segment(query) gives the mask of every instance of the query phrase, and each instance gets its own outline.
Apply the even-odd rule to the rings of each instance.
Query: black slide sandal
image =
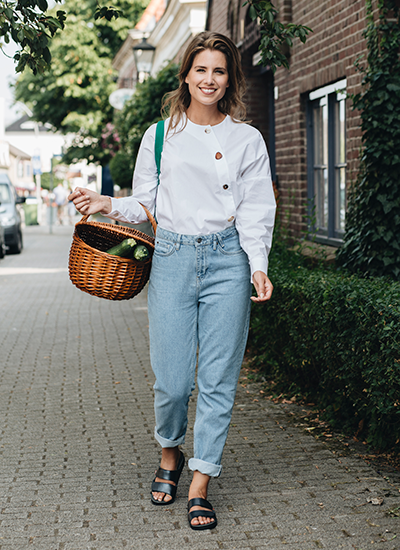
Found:
[[[211,504],[206,500],[202,498],[193,498],[188,502],[188,516],[189,526],[194,530],[201,530],[212,529],[217,526],[217,521],[216,514]],[[207,524],[192,525],[191,521],[195,518],[200,517],[209,517],[214,519],[214,521]],[[200,506],[208,509],[206,510],[198,510],[191,512],[189,510],[195,506]]]
[[[177,470],[172,471],[159,468],[156,472],[155,477],[152,483],[151,490],[151,502],[155,505],[170,505],[175,501],[178,483],[185,463],[185,459],[183,454],[180,450],[180,456]],[[170,495],[172,498],[168,501],[159,501],[154,498],[152,492],[161,492]],[[169,483],[157,482],[156,479],[157,477],[166,481],[172,481],[175,485]]]

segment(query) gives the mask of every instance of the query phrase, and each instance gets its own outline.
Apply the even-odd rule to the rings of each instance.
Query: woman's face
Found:
[[[216,106],[219,100],[224,97],[226,90],[229,85],[229,76],[225,54],[217,50],[206,49],[195,56],[192,66],[187,75],[185,81],[188,84],[189,92],[191,96],[191,107],[195,106],[196,103],[205,106]]]

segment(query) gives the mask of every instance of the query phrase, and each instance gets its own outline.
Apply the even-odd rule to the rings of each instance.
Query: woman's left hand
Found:
[[[270,299],[273,291],[273,286],[271,282],[265,273],[261,271],[256,271],[253,275],[253,283],[257,293],[257,297],[254,296],[250,298],[252,301],[257,303],[264,302]]]

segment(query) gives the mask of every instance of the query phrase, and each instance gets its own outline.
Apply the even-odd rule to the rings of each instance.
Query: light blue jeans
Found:
[[[184,443],[187,424],[187,413],[189,399],[195,386],[196,358],[198,366],[197,373],[198,394],[194,435],[194,458],[189,459],[189,468],[214,477],[219,476],[221,471],[221,459],[228,432],[237,385],[248,334],[251,288],[248,258],[240,246],[236,229],[232,227],[219,233],[203,236],[178,235],[158,227],[151,271],[148,296],[151,364],[156,378],[155,386],[155,437],[162,447],[174,447]]]

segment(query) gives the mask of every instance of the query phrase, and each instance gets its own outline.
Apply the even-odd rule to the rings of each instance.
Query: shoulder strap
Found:
[[[157,167],[158,175],[159,177],[160,173],[160,170],[161,156],[163,148],[164,136],[164,120],[160,120],[157,124],[156,128],[155,145],[155,159]]]
[[[157,223],[156,210],[156,206],[158,190],[158,187],[160,183],[160,172],[161,156],[163,148],[164,136],[164,120],[160,120],[157,124],[156,128],[155,145],[155,160],[157,168],[158,175],[158,179],[156,193],[154,209],[154,217]]]

